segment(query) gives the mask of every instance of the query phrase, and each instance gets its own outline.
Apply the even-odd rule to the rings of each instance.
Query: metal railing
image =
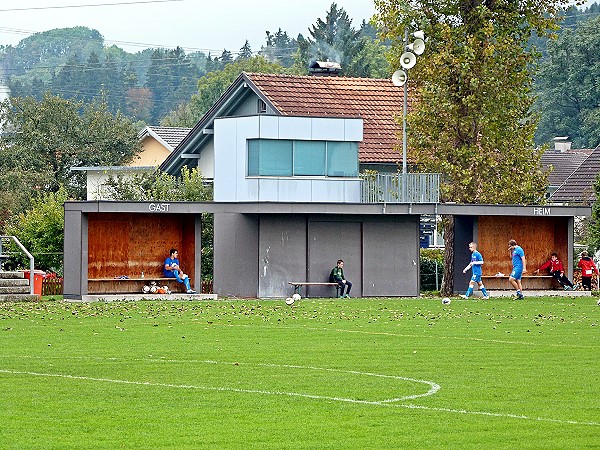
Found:
[[[439,203],[440,174],[432,173],[410,173],[404,174],[368,173],[359,175],[362,179],[361,188],[361,202],[366,203]]]
[[[0,238],[0,258],[8,257],[11,256],[7,254],[3,254],[3,240],[12,240],[21,251],[29,258],[30,264],[30,292],[33,296],[34,292],[34,258],[32,254],[25,248],[15,236],[2,235]]]

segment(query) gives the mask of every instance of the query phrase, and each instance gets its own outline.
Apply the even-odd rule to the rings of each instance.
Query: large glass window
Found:
[[[327,176],[357,176],[358,172],[357,143],[349,142],[327,142]]]
[[[318,176],[325,176],[326,152],[326,143],[323,141],[294,141],[294,175],[303,176],[307,176],[311,175]]]
[[[292,156],[293,142],[290,140],[269,140],[257,139],[248,141],[248,176],[292,176],[293,172],[293,161]]]
[[[285,140],[251,139],[248,143],[248,176],[305,176],[354,177],[358,176],[358,142],[348,142]]]

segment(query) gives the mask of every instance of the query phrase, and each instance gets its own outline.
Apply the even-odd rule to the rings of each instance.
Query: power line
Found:
[[[25,11],[39,10],[60,9],[90,7],[115,6],[119,6],[137,4],[159,3],[163,3],[180,2],[185,0],[144,0],[142,1],[133,1],[127,2],[107,3],[91,4],[79,5],[70,5],[52,6],[34,7],[14,8],[0,9],[0,12]]]

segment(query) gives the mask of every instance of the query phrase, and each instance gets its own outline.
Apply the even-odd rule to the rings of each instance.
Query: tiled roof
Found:
[[[148,126],[140,133],[140,138],[144,137],[145,132],[153,133],[165,142],[172,148],[168,150],[175,149],[183,139],[188,135],[192,128],[174,127]]]
[[[393,118],[402,115],[403,103],[403,89],[393,85],[390,79],[380,79],[314,76],[297,76],[251,73],[245,73],[246,77],[259,89],[275,109],[283,115],[327,117],[362,117],[364,125],[363,141],[359,145],[359,159],[361,163],[396,163],[401,161],[402,155],[400,150],[402,125]]]
[[[595,200],[595,195],[593,189],[593,184],[595,179],[600,172],[600,144],[589,156],[564,182],[550,197],[550,201],[561,203],[584,204],[592,204]]]
[[[550,186],[560,186],[581,164],[591,154],[592,150],[575,150],[563,152],[552,150],[545,152],[541,158],[541,162],[543,169],[547,169],[551,167],[554,169],[550,172],[548,180]]]

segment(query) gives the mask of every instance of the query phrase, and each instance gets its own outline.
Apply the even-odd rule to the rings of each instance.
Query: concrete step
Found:
[[[40,302],[40,296],[33,294],[0,294],[0,303],[15,302]]]
[[[0,287],[24,286],[29,286],[29,280],[22,278],[11,279],[7,278],[0,278]]]
[[[30,289],[29,285],[24,285],[26,286],[0,286],[0,295],[5,294],[26,294],[30,293]]]
[[[578,290],[574,291],[554,290],[529,290],[525,289],[523,293],[525,297],[553,296],[562,297],[591,297],[591,292],[589,291]],[[490,298],[499,297],[511,297],[515,294],[515,290],[491,290],[487,289]],[[481,297],[482,295],[480,291],[477,291],[473,293],[475,297]]]
[[[24,278],[24,274],[23,272],[15,271],[0,271],[0,279],[14,279],[19,278],[23,279]]]
[[[5,302],[35,302],[40,301],[40,296],[33,294],[0,294],[0,303]]]
[[[69,299],[65,298],[65,301],[80,302],[93,302],[97,301],[104,302],[121,302],[145,300],[181,301],[217,300],[217,294],[203,294],[199,293],[195,294],[177,293],[170,294],[93,294],[83,295],[81,299]]]

